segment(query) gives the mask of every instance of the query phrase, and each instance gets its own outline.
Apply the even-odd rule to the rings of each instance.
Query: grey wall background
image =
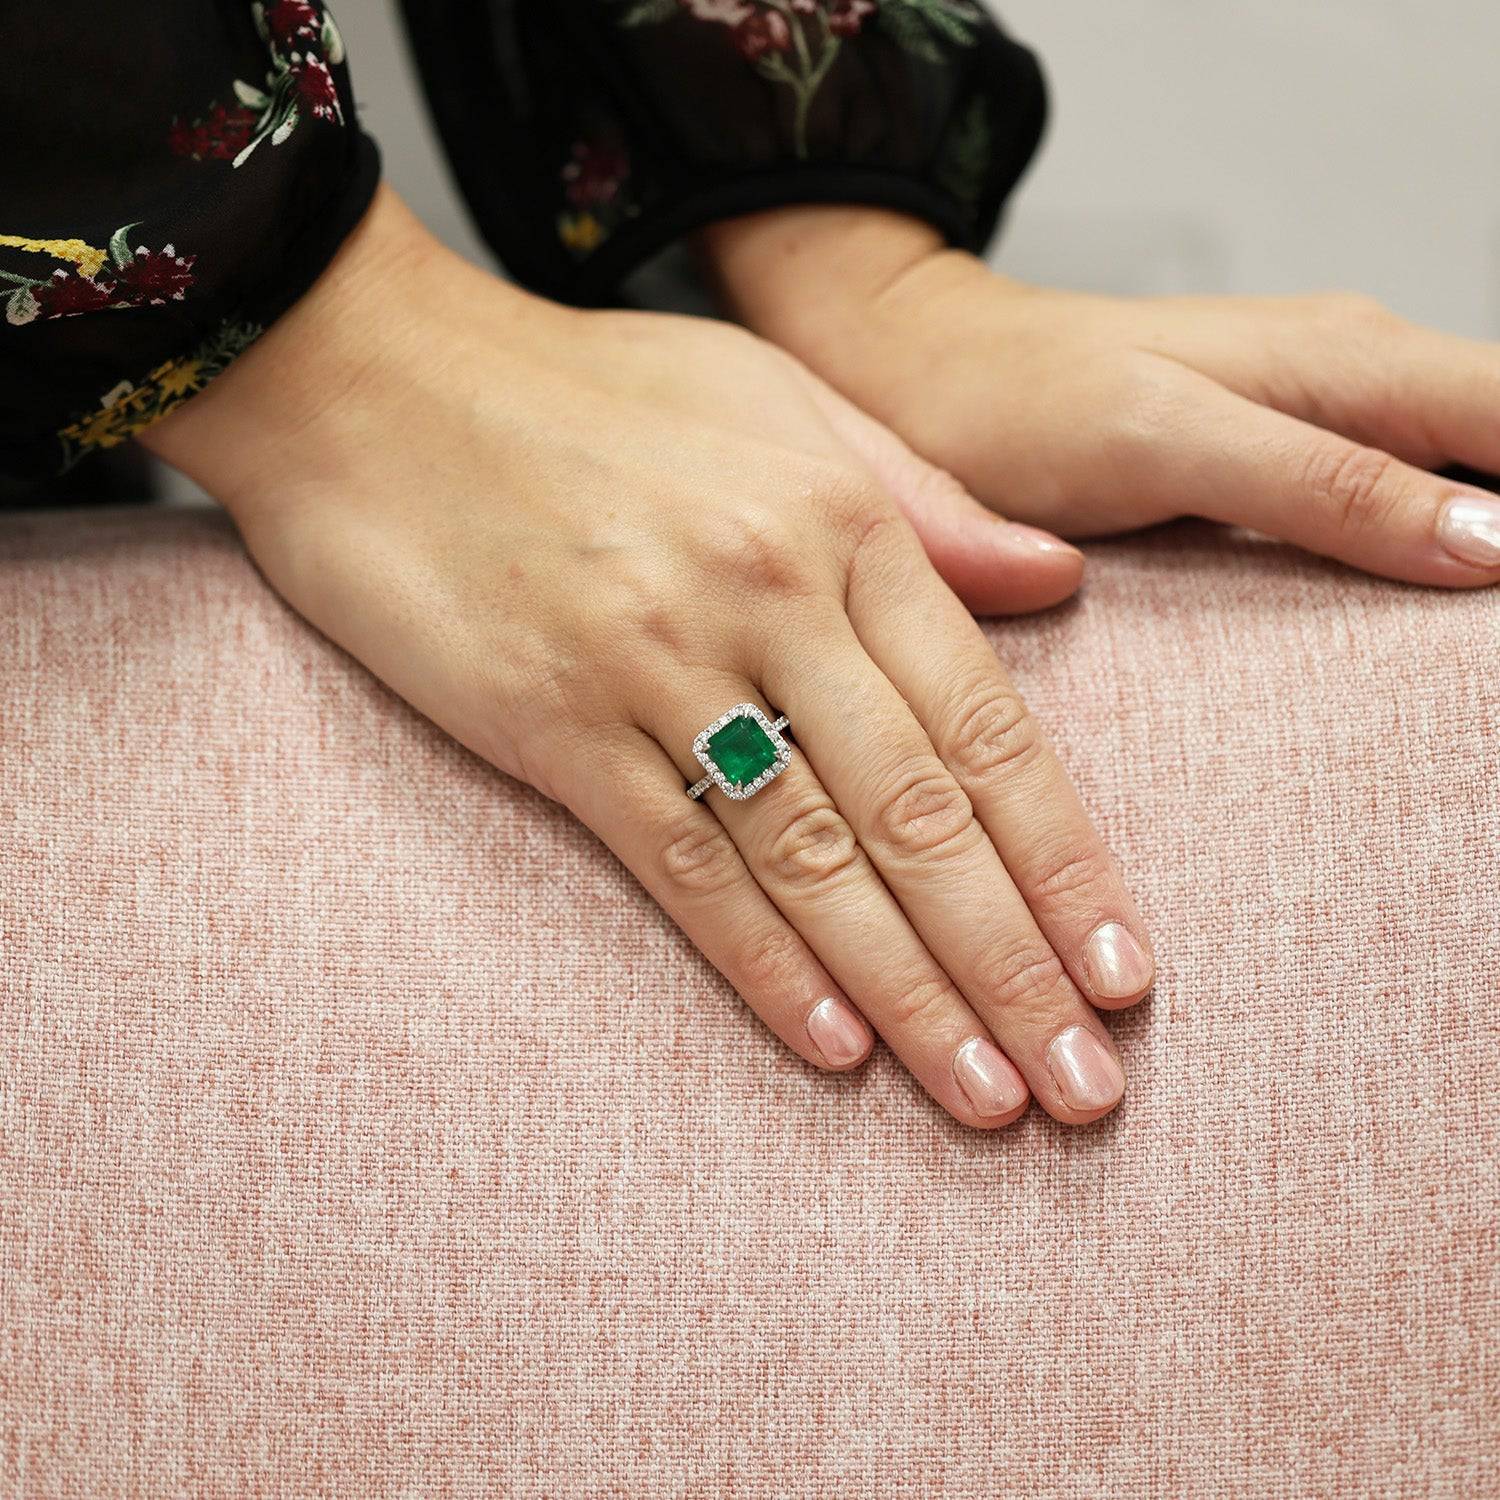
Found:
[[[1269,292],[1341,287],[1371,292],[1407,316],[1473,335],[1500,336],[1500,6],[1475,0],[1323,0],[1259,0],[1249,7],[1207,0],[1004,0],[997,7],[1012,32],[1040,51],[1051,83],[1054,116],[1044,149],[1014,203],[994,260],[1013,275],[1049,283],[1123,292]],[[417,82],[406,59],[393,0],[334,0],[366,126],[381,141],[390,180],[439,235],[483,264],[492,262],[469,226],[427,123]]]

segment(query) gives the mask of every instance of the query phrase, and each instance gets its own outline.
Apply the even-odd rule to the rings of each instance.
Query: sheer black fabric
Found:
[[[150,4],[104,5],[95,0],[50,0],[45,6],[0,0],[0,141],[0,473],[23,477],[53,474],[91,452],[114,446],[200,389],[313,283],[369,203],[379,175],[379,152],[358,127],[341,38],[329,14],[310,0],[151,0]]]
[[[558,299],[585,304],[615,300],[622,278],[667,242],[713,219],[799,201],[853,201],[905,210],[932,222],[955,244],[980,249],[993,231],[1001,204],[1035,151],[1045,118],[1045,90],[1037,61],[969,0],[402,0],[407,28],[454,171],[482,233],[517,280]]]
[[[623,276],[668,241],[711,219],[797,201],[853,201],[899,208],[933,221],[955,244],[982,246],[1042,131],[1046,97],[1037,63],[969,0],[403,0],[409,33],[456,175],[483,232],[518,281],[578,304],[615,299]],[[0,130],[0,476],[54,475],[91,453],[115,447],[204,387],[312,284],[368,206],[380,172],[379,151],[359,126],[340,33],[318,0],[164,0],[108,7],[93,0],[1,1]]]

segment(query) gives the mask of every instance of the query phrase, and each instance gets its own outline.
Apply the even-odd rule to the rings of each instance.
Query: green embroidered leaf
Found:
[[[116,268],[122,268],[130,262],[133,254],[127,238],[128,230],[138,226],[140,220],[135,223],[124,225],[117,229],[111,237],[108,244],[108,251]]]
[[[331,14],[325,12],[322,29],[322,43],[327,63],[331,66],[336,66],[344,60],[345,50],[341,34]]]
[[[27,324],[35,319],[39,311],[39,305],[29,286],[16,288],[6,300],[6,321],[13,325]]]
[[[905,10],[921,18],[934,33],[953,44],[961,46],[971,46],[975,39],[975,29],[982,19],[982,13],[966,0],[887,0],[880,13],[883,19],[887,14]]]
[[[38,279],[28,277],[15,273],[0,270],[0,280],[21,286],[33,286],[42,284]]]
[[[911,0],[888,0],[878,13],[880,25],[903,50],[923,61],[936,64],[942,61],[941,54],[914,6],[908,9]]]
[[[256,0],[251,6],[252,17],[256,28],[263,41],[269,43],[270,37],[269,29],[265,18],[264,5]]]
[[[680,7],[677,0],[635,0],[618,19],[618,24],[623,27],[635,27],[663,23],[678,14]]]
[[[254,86],[241,80],[237,79],[233,83],[234,92],[241,102],[248,107],[263,110],[270,104],[270,96]]]
[[[975,97],[967,108],[950,126],[941,148],[934,173],[938,182],[962,203],[974,208],[980,197],[991,157],[989,119],[983,98]]]

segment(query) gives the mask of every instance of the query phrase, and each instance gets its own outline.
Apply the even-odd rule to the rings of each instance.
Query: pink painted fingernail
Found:
[[[809,1036],[828,1064],[837,1067],[847,1066],[865,1056],[873,1039],[864,1020],[849,1004],[833,996],[822,1000],[807,1017],[806,1026]]]
[[[1109,1107],[1118,1101],[1124,1092],[1125,1080],[1122,1068],[1100,1040],[1084,1025],[1076,1025],[1057,1035],[1048,1050],[1047,1063],[1060,1092],[1067,1105],[1076,1110],[1095,1110]]]
[[[1012,1112],[1026,1103],[1028,1090],[1017,1069],[994,1044],[985,1038],[975,1037],[965,1042],[957,1051],[954,1061],[954,1073],[975,1111],[982,1116],[996,1116]]]
[[[1500,567],[1500,501],[1471,496],[1459,496],[1449,501],[1440,513],[1437,525],[1437,535],[1442,544],[1461,561],[1484,568]]]
[[[1096,995],[1106,998],[1124,998],[1141,992],[1150,984],[1154,971],[1152,961],[1129,929],[1119,922],[1107,922],[1095,929],[1084,943],[1083,960],[1090,986]]]
[[[1031,550],[1049,554],[1082,557],[1080,550],[1049,532],[1018,522],[1006,522],[1007,529],[1015,540],[1024,544]]]

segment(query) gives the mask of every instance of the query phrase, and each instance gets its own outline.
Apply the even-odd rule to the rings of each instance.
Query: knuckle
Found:
[[[886,1003],[886,1018],[902,1029],[921,1030],[940,1027],[956,1002],[961,1002],[961,997],[949,979],[939,974],[929,974],[897,988]]]
[[[1305,478],[1307,488],[1315,502],[1326,509],[1341,530],[1357,534],[1376,529],[1389,520],[1394,507],[1394,486],[1395,460],[1378,450],[1357,445],[1320,445],[1308,460]]]
[[[1049,948],[1028,945],[1023,947],[999,948],[979,961],[976,978],[982,995],[998,1009],[1025,1015],[1049,1009],[1059,990],[1066,982],[1066,971],[1058,955]]]
[[[1134,363],[1105,380],[1105,425],[1101,438],[1106,452],[1115,463],[1133,464],[1144,457],[1156,456],[1181,428],[1184,421],[1184,374],[1158,361]]]
[[[701,898],[718,894],[732,887],[740,877],[740,861],[737,849],[724,827],[712,818],[693,817],[674,830],[662,846],[658,858],[658,870],[667,888],[680,896]]]
[[[988,682],[972,686],[959,700],[959,707],[944,747],[944,760],[962,775],[975,778],[1024,769],[1040,755],[1043,743],[1038,725],[1021,698],[1002,683]]]
[[[1112,878],[1113,872],[1105,855],[1098,849],[1084,849],[1058,855],[1044,862],[1039,877],[1027,882],[1028,891],[1032,896],[1046,900],[1057,900],[1076,896],[1096,888]]]
[[[792,988],[792,980],[806,962],[801,941],[790,928],[773,925],[749,938],[741,945],[735,960],[740,987],[751,994],[783,995]]]
[[[898,778],[882,792],[872,811],[873,836],[896,857],[941,858],[970,849],[978,827],[968,795],[944,767],[923,765]]]
[[[705,545],[712,570],[754,596],[791,596],[810,592],[813,582],[804,551],[788,518],[776,509],[747,507],[715,516],[713,532]]]
[[[1342,290],[1320,295],[1319,300],[1329,321],[1344,327],[1351,325],[1358,327],[1383,327],[1399,320],[1377,297],[1361,292]]]
[[[887,494],[873,484],[865,474],[839,471],[824,476],[817,488],[817,511],[832,540],[835,551],[847,576],[893,555],[909,524]]]
[[[802,892],[811,891],[844,879],[860,863],[861,851],[851,828],[830,803],[820,802],[798,809],[767,842],[764,860],[766,872],[785,889]]]

